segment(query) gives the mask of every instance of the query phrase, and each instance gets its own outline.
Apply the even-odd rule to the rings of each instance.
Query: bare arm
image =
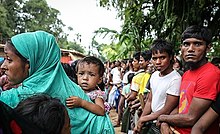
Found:
[[[193,126],[191,134],[203,134],[208,127],[218,118],[218,114],[210,107],[206,113],[197,121],[197,123]]]
[[[66,104],[68,108],[81,107],[97,115],[103,116],[104,115],[105,115],[104,103],[103,99],[99,98],[96,98],[95,100],[95,104],[82,99],[78,97],[73,96],[69,98],[67,98],[66,103]]]
[[[145,122],[157,119],[160,115],[165,114],[170,114],[171,111],[177,106],[179,98],[178,96],[168,95],[167,96],[167,97],[164,107],[160,110],[154,113],[148,114],[150,115],[142,116],[140,119],[140,121]]]
[[[192,100],[191,104],[189,108],[189,110],[187,114],[183,114],[167,115],[163,115],[159,116],[158,120],[161,122],[166,122],[170,124],[171,125],[181,127],[192,127],[196,122],[208,108],[209,108],[212,101],[210,100],[198,98],[194,97]]]
[[[152,92],[150,92],[148,96],[148,97],[147,101],[143,110],[143,112],[141,116],[141,117],[146,115],[150,114],[152,110],[151,109],[152,96]]]
[[[131,90],[129,97],[127,98],[127,102],[135,100],[138,93],[138,92]]]
[[[170,114],[173,109],[177,106],[179,98],[179,96],[176,96],[170,95],[168,93],[164,107],[160,110],[157,111],[157,112],[146,115],[142,115],[138,121],[138,122],[135,128],[136,129],[134,130],[139,132],[141,129],[144,123],[150,121],[157,119],[161,114]]]

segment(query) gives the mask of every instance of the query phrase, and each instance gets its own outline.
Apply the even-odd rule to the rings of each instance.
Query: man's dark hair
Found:
[[[203,40],[206,42],[206,45],[210,44],[212,39],[212,34],[210,30],[208,28],[196,25],[192,25],[194,26],[191,26],[187,28],[186,29],[182,34],[182,43],[185,39],[190,38],[194,38],[198,39]]]
[[[220,64],[220,58],[216,57],[212,59],[211,63],[214,64]]]
[[[78,71],[78,65],[83,64],[81,63],[93,64],[97,65],[99,69],[99,76],[103,77],[102,76],[104,75],[104,71],[105,71],[104,65],[101,60],[93,56],[88,56],[86,57],[85,57],[82,59],[78,61],[76,71]]]
[[[133,54],[133,58],[139,61],[140,59],[140,53],[142,52],[136,52]]]
[[[135,75],[134,73],[129,73],[127,77],[128,79],[128,83],[131,83],[132,80]]]
[[[152,55],[153,54],[158,53],[158,51],[161,53],[165,52],[168,53],[169,56],[173,56],[174,58],[174,52],[173,45],[171,44],[172,43],[162,39],[157,39],[152,43],[151,50]]]
[[[149,50],[145,51],[142,51],[140,55],[144,58],[145,61],[149,61],[151,59],[152,55],[151,51]]]
[[[16,108],[14,109],[16,113],[28,121],[31,122],[39,128],[45,132],[45,134],[60,134],[64,126],[65,122],[66,110],[65,106],[61,103],[59,99],[56,99],[49,96],[45,94],[40,94],[29,97],[21,102],[20,102]]]

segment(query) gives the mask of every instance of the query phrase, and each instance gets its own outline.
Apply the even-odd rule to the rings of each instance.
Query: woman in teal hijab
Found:
[[[65,104],[65,100],[70,96],[77,96],[87,101],[91,102],[89,98],[83,91],[80,87],[71,81],[65,73],[60,61],[61,53],[54,36],[46,32],[42,31],[38,31],[34,32],[31,32],[19,34],[11,38],[11,42],[7,42],[4,50],[6,55],[5,60],[1,67],[5,72],[10,82],[15,85],[21,83],[23,84],[17,88],[1,92],[0,96],[0,100],[7,104],[13,108],[17,106],[17,105],[21,100],[33,95],[41,93],[45,93],[53,97],[60,99],[63,104]],[[113,134],[114,130],[108,115],[102,116],[98,116],[82,108],[74,108],[72,109],[67,109],[71,121],[71,133],[82,134]]]

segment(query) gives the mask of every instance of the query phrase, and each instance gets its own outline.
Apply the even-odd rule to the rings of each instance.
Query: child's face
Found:
[[[90,63],[91,64],[85,63],[80,63],[78,66],[77,78],[79,86],[85,91],[91,91],[95,89],[96,85],[100,83],[102,81],[102,77],[99,76],[99,67],[97,65]]]

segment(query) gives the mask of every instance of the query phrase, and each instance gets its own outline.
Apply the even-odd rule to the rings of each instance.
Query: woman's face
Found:
[[[16,54],[15,53],[15,48],[9,44],[6,44],[5,48],[4,46],[5,59],[1,67],[5,73],[9,81],[13,85],[19,84],[25,79],[28,77],[29,69],[29,64],[26,62],[22,61],[20,57]]]

